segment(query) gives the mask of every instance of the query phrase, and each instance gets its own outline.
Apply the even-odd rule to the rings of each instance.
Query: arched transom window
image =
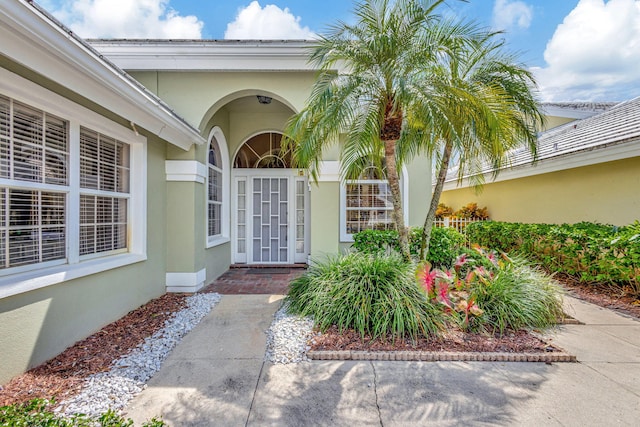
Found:
[[[212,137],[209,147],[208,158],[208,237],[218,236],[222,234],[222,215],[223,193],[223,182],[222,165],[220,149],[216,138]]]
[[[234,164],[234,168],[291,168],[291,156],[289,152],[283,152],[281,149],[282,134],[271,132],[257,135],[249,139],[240,149],[236,157]]]

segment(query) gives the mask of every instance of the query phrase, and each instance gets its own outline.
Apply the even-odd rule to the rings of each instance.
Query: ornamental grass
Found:
[[[415,281],[415,265],[405,262],[397,255],[366,254],[354,252],[344,255],[330,257],[311,266],[305,274],[291,283],[288,298],[290,312],[304,316],[312,316],[318,328],[323,332],[335,324],[341,331],[351,328],[357,331],[362,337],[369,335],[374,338],[390,336],[394,338],[406,337],[416,340],[418,336],[425,337],[435,336],[444,324],[442,310],[426,299],[424,294]]]

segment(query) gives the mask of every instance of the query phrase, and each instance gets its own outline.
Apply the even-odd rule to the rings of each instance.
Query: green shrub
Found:
[[[432,231],[427,261],[437,266],[450,267],[452,266],[456,258],[460,255],[463,250],[465,242],[465,236],[453,228],[438,227],[434,227]],[[419,244],[416,252],[419,253]],[[421,237],[421,230],[418,237]]]
[[[432,231],[429,250],[426,260],[434,265],[446,267],[450,267],[453,263],[456,257],[461,253],[465,240],[464,236],[456,230],[452,228],[433,227]],[[354,235],[354,244],[351,246],[359,252],[370,254],[381,254],[393,252],[399,252],[398,233],[394,230],[365,230]],[[421,228],[412,228],[409,234],[409,243],[411,255],[415,258],[419,256],[422,233]]]
[[[519,257],[505,263],[495,270],[495,275],[489,280],[475,282],[471,288],[471,292],[477,305],[483,310],[483,314],[478,318],[478,325],[483,328],[487,328],[502,334],[506,329],[518,330],[524,328],[548,328],[563,316],[561,294],[561,288],[547,275],[535,269],[523,258]]]
[[[126,420],[114,412],[110,410],[95,419],[81,414],[75,415],[69,418],[65,418],[60,415],[52,413],[48,408],[55,403],[49,400],[41,399],[34,399],[26,403],[11,405],[0,407],[0,426],[25,427],[127,427],[133,426],[133,422],[130,418]],[[164,422],[155,418],[143,424],[143,427],[159,427],[166,426]]]
[[[335,324],[341,331],[352,327],[363,336],[368,334],[374,337],[408,337],[414,340],[419,336],[434,336],[442,326],[442,315],[440,309],[430,303],[415,282],[415,268],[413,264],[404,262],[398,255],[385,255],[354,252],[345,255],[330,257],[323,261],[313,264],[304,275],[292,282],[286,300],[289,304],[290,312],[305,316],[312,316],[317,326],[323,331]]]
[[[632,293],[640,295],[640,222],[624,227],[582,222],[574,225],[527,224],[493,222],[471,223],[467,228],[466,233],[471,242],[509,253],[520,254],[551,272],[558,272],[572,276],[584,283],[604,283],[615,284],[625,287]]]

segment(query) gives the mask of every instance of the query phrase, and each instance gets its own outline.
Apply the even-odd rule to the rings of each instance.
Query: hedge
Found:
[[[548,270],[569,275],[584,283],[605,283],[626,286],[636,295],[640,295],[640,221],[624,227],[584,222],[571,225],[529,224],[487,221],[474,223],[467,226],[466,233],[470,242],[493,249],[509,253],[518,253],[541,265]]]
[[[455,259],[462,251],[465,241],[465,237],[453,228],[448,228],[434,227],[432,231],[429,250],[427,260],[435,266],[442,266],[448,268],[452,266]],[[354,235],[354,242],[352,247],[360,252],[372,254],[376,254],[383,253],[390,250],[399,251],[398,234],[396,230],[365,230]],[[411,255],[417,258],[420,251],[422,232],[422,228],[411,228],[409,235],[409,243]]]

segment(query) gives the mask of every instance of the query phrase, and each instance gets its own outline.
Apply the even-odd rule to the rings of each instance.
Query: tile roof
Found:
[[[593,112],[602,112],[607,110],[618,104],[618,102],[546,102],[541,104],[544,109],[555,108],[563,110],[575,110]]]
[[[543,132],[539,135],[537,144],[538,148],[537,162],[592,150],[602,150],[612,146],[634,141],[640,141],[640,97],[617,104],[596,115],[583,119],[574,121]],[[527,167],[532,165],[534,159],[528,148],[520,148],[510,153],[508,164],[501,170]],[[456,181],[457,177],[457,165],[454,165],[447,174],[446,182]],[[482,169],[482,173],[491,173],[494,169],[487,164]]]

